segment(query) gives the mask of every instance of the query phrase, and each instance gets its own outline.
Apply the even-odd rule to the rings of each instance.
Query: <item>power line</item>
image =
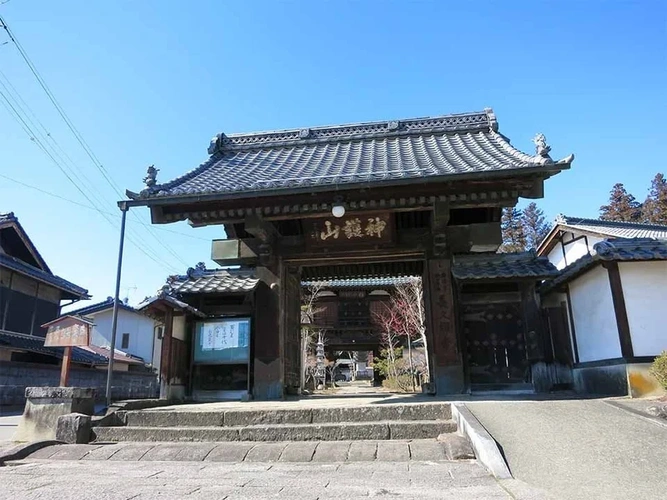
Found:
[[[44,194],[80,207],[96,211],[95,207],[81,203],[45,190],[33,185],[31,185],[13,178],[0,173],[0,177],[30,189],[40,192]],[[166,228],[153,226],[153,229],[172,233],[180,236],[203,241],[210,242],[210,239],[197,236]],[[103,212],[114,217],[119,216],[117,213]],[[140,221],[136,221],[143,226],[148,226],[150,225]]]
[[[48,156],[57,167],[102,217],[117,230],[113,220],[108,218],[108,215],[97,207],[93,201],[72,178],[69,174],[52,154],[44,145],[39,138],[29,126],[21,115],[1,90],[0,95],[3,105],[8,111],[10,115],[21,127],[28,136],[38,147],[44,154]],[[144,248],[128,236],[128,240],[139,250],[152,260],[171,271],[177,268],[165,265],[159,258],[149,254]]]
[[[63,120],[93,164],[100,172],[106,181],[118,195],[122,199],[124,196],[117,184],[112,179],[108,172],[69,117],[54,95],[28,55],[10,29],[1,15],[0,18],[0,25],[5,30],[41,87]],[[162,241],[160,239],[153,230],[152,226],[146,226],[149,234],[157,241],[161,248],[166,250],[186,267],[188,265],[180,255]],[[136,213],[132,212],[133,216],[140,222],[139,218]]]

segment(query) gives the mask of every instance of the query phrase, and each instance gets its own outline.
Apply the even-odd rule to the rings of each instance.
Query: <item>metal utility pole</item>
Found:
[[[129,208],[126,202],[119,202],[119,206],[122,214],[121,219],[120,238],[116,278],[114,301],[111,337],[106,388],[106,399],[107,409],[111,404],[111,392],[113,372],[115,348],[116,339],[120,289],[125,230],[127,212]]]

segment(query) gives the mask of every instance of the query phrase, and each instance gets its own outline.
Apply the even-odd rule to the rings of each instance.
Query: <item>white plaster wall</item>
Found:
[[[634,352],[634,356],[655,356],[667,349],[667,323],[664,318],[664,311],[667,304],[667,262],[663,261],[653,262],[619,262],[619,268]]]
[[[153,332],[154,324],[153,320],[141,314],[122,309],[118,310],[118,319],[116,343],[116,349],[121,350],[133,355],[141,358],[147,363],[151,363],[153,358]],[[112,308],[93,315],[95,324],[90,344],[108,348],[110,345],[112,325]],[[122,349],[122,333],[130,333],[130,339],[128,348]]]
[[[620,343],[607,271],[602,266],[597,266],[571,282],[569,286],[573,319],[574,319],[575,331],[580,362],[603,360],[621,357]]]
[[[586,237],[565,245],[565,253],[563,253],[563,247],[559,240],[556,244],[553,249],[549,252],[548,257],[550,261],[558,270],[563,269],[566,265],[570,265],[588,253],[593,253],[593,245],[603,240],[603,238],[587,235]],[[578,237],[570,232],[565,232],[561,238],[564,244]]]
[[[185,316],[174,316],[173,319],[173,325],[172,336],[177,339],[185,341],[185,331],[186,325],[185,320]]]
[[[559,241],[558,241],[552,250],[549,252],[548,257],[549,261],[559,270],[563,269],[565,266],[565,261],[562,247]]]

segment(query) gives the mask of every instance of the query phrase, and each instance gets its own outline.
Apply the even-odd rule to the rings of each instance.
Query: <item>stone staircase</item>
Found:
[[[231,409],[211,411],[202,411],[175,407],[150,410],[128,411],[118,411],[116,421],[123,425],[92,428],[95,442],[121,442],[125,441],[142,442],[216,442],[239,441],[262,442],[311,441],[372,441],[433,439],[442,434],[454,434],[458,428],[451,418],[451,405],[447,403],[422,403],[402,404],[392,403],[358,406],[308,408],[254,409]]]

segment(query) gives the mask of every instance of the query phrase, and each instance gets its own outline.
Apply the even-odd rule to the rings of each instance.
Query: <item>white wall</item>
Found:
[[[145,363],[151,363],[153,358],[153,334],[154,324],[153,320],[139,313],[128,311],[124,309],[119,309],[118,314],[118,319],[116,343],[116,349],[123,351],[143,359]],[[95,324],[90,344],[108,348],[110,346],[112,318],[112,308],[92,315],[94,319]],[[130,335],[128,348],[122,348],[122,341],[123,333],[129,333]]]
[[[667,324],[664,314],[667,303],[667,262],[663,261],[653,262],[619,262],[619,268],[634,352],[634,356],[652,356],[660,354],[663,350],[667,350]]]
[[[561,238],[564,243],[565,255],[563,252],[563,247],[559,240],[556,244],[553,249],[549,252],[548,257],[555,267],[560,270],[573,263],[580,258],[589,253],[593,253],[593,246],[597,243],[604,240],[603,238],[588,235],[584,238],[579,239],[571,243],[567,243],[579,236],[569,232],[565,232]]]
[[[621,349],[607,270],[599,265],[569,283],[572,312],[574,320],[576,338],[580,362],[594,361],[621,357]]]

